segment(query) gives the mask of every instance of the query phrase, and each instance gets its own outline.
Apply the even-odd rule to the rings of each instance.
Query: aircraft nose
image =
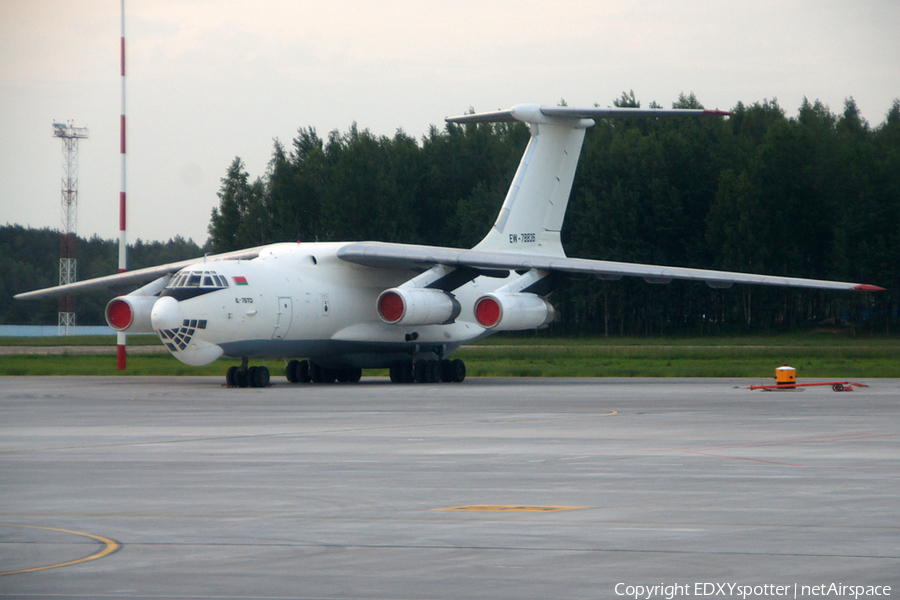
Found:
[[[180,303],[174,298],[169,296],[165,296],[160,298],[155,302],[151,311],[151,325],[155,331],[175,329],[181,326],[183,319]]]

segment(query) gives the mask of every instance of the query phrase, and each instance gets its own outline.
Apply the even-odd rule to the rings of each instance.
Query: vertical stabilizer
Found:
[[[586,129],[594,125],[594,118],[612,118],[616,119],[685,117],[702,115],[721,116],[730,114],[724,111],[685,109],[593,108],[554,107],[534,105],[518,105],[509,110],[447,118],[448,122],[463,124],[472,123],[521,121],[529,124],[532,135],[496,221],[489,233],[474,249],[483,251],[529,253],[548,255],[565,256],[560,239],[560,234]]]
[[[586,128],[593,125],[593,121],[576,117],[550,117],[541,113],[539,106],[521,105],[509,111],[479,115],[470,115],[450,120],[454,122],[477,122],[518,120],[530,124],[531,137],[495,223],[488,234],[474,249],[495,252],[500,251],[565,256],[560,239],[560,232],[563,222]]]

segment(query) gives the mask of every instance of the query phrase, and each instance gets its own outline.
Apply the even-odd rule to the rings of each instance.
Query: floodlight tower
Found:
[[[53,122],[53,135],[62,139],[62,157],[63,171],[61,197],[61,231],[59,271],[59,284],[63,285],[76,282],[76,257],[77,193],[78,140],[88,138],[89,132],[87,128],[74,126],[70,120],[68,123]],[[66,296],[59,299],[58,331],[60,335],[68,335],[70,327],[75,325],[74,297]]]

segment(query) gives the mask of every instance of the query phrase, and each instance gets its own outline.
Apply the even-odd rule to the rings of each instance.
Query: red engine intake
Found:
[[[405,311],[405,303],[402,296],[394,290],[388,290],[381,294],[377,302],[379,315],[385,322],[393,324],[398,322],[403,318]]]
[[[383,321],[390,324],[415,325],[445,324],[453,322],[460,312],[461,308],[459,302],[452,296],[444,291],[426,288],[393,288],[384,291],[379,295],[376,306],[379,315]]]
[[[155,296],[129,296],[114,297],[107,305],[105,311],[106,321],[111,328],[118,331],[137,333],[153,333],[153,329],[150,320],[150,313],[154,304],[159,299]]]
[[[535,329],[549,324],[555,319],[556,313],[552,305],[538,295],[526,293],[491,293],[480,297],[475,303],[474,312],[476,320],[482,327],[499,331],[506,331]]]
[[[500,303],[497,299],[491,296],[483,296],[476,301],[474,313],[477,321],[481,326],[488,328],[492,328],[497,325],[500,320],[503,313]]]

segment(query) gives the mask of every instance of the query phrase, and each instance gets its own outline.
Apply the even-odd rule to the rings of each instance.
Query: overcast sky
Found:
[[[706,107],[724,109],[774,98],[794,117],[805,95],[839,113],[851,95],[872,127],[881,124],[900,90],[900,4],[897,0],[668,0],[461,0],[457,2],[426,0],[327,0],[126,0],[129,240],[166,240],[177,235],[203,243],[222,178],[235,155],[243,158],[252,180],[264,174],[276,137],[289,147],[299,127],[313,126],[324,139],[331,130],[346,131],[354,121],[378,135],[392,136],[399,127],[420,139],[432,123],[442,127],[444,116],[510,107],[525,102],[556,104],[563,98],[570,106],[607,105],[630,89],[646,108],[652,100],[669,107],[681,93],[693,92]],[[120,0],[5,0],[0,9],[0,223],[61,228],[62,141],[52,136],[52,121],[70,121],[90,129],[90,138],[80,143],[78,235],[118,238],[120,74],[119,68]]]

